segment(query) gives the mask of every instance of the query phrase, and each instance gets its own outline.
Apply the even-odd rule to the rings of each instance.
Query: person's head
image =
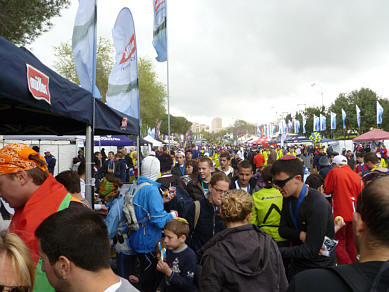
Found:
[[[123,155],[124,157],[127,153],[127,149],[124,147],[123,146],[120,150],[120,151]]]
[[[227,152],[223,152],[222,154],[221,152],[219,159],[221,168],[224,169],[228,168],[230,161],[230,154]]]
[[[324,168],[325,167],[330,166],[330,158],[329,160],[328,156],[325,155],[321,157],[320,156],[319,163],[320,168]]]
[[[189,233],[189,225],[186,219],[178,217],[175,218],[167,222],[164,228],[164,242],[168,250],[176,250],[180,248],[184,245]]]
[[[110,269],[110,245],[107,228],[105,223],[98,214],[86,208],[68,208],[55,213],[45,219],[38,227],[35,232],[35,236],[38,240],[39,254],[42,259],[42,271],[45,272],[50,284],[58,291],[65,290],[72,281],[75,276],[80,277],[86,270],[88,273],[99,272],[103,270]]]
[[[47,157],[48,157],[52,154],[51,153],[49,149],[45,149],[44,151],[44,155]]]
[[[119,189],[123,184],[120,179],[110,174],[109,174],[100,182],[99,191],[100,197],[102,197],[105,203],[106,202],[107,203],[118,197],[119,193]]]
[[[379,159],[375,152],[370,152],[366,154],[364,158],[365,166],[370,170],[374,168],[379,163]]]
[[[79,175],[75,171],[68,170],[64,171],[63,171],[56,176],[55,179],[65,187],[68,192],[72,194],[79,193],[81,192],[80,185],[80,179]]]
[[[102,156],[101,152],[95,152],[95,157],[99,160],[103,159],[102,158]]]
[[[185,164],[186,169],[186,173],[189,175],[197,174],[198,172],[198,168],[197,163],[193,160],[190,160],[186,161],[186,166]]]
[[[307,178],[305,182],[308,186],[319,191],[323,193],[324,189],[324,181],[321,175],[317,174],[310,174]]]
[[[228,191],[226,195],[222,198],[221,212],[221,216],[226,223],[233,222],[233,223],[240,222],[243,224],[248,224],[252,212],[253,204],[252,198],[246,191],[236,189]]]
[[[212,161],[208,158],[207,157],[203,157],[202,159],[201,157],[198,163],[198,170],[200,178],[204,180],[208,180],[211,176],[213,165]]]
[[[83,156],[84,155],[84,151],[81,149],[79,150],[78,151],[78,155]]]
[[[362,163],[364,163],[364,153],[362,152],[357,152],[356,155],[357,162],[361,164]]]
[[[287,155],[276,161],[272,166],[271,172],[273,177],[273,183],[276,187],[282,194],[285,197],[298,196],[300,190],[303,184],[304,171],[304,167],[302,161],[291,155]]]
[[[172,158],[169,154],[164,153],[159,157],[160,165],[160,169],[161,173],[166,173],[171,172],[172,167],[173,163],[173,159]]]
[[[324,154],[324,149],[325,148],[321,147],[319,149],[319,154]]]
[[[253,174],[252,164],[247,160],[242,160],[238,165],[238,180],[241,188],[242,187],[247,187],[251,178],[252,178]]]
[[[113,151],[109,151],[108,154],[108,158],[109,160],[113,160],[115,156],[114,152]]]
[[[265,184],[265,188],[269,189],[273,187],[272,176],[271,170],[271,166],[268,166],[263,168],[261,174],[262,172],[262,177],[263,181]]]
[[[155,157],[151,156],[147,156],[142,162],[141,169],[142,176],[143,176],[151,180],[156,181],[158,178],[160,171],[160,161]]]
[[[31,147],[33,148],[32,149],[38,153],[40,152],[40,150],[39,146],[35,145]]]
[[[7,145],[0,149],[0,196],[13,208],[22,207],[28,200],[37,188],[48,178],[49,174],[44,157],[26,145],[21,143],[13,143]]]
[[[187,161],[192,159],[192,154],[193,156],[192,150],[189,149],[185,151],[185,156]]]
[[[335,168],[340,168],[344,166],[345,165],[347,165],[347,158],[345,156],[341,155],[338,155],[333,158],[332,163]]]
[[[224,172],[217,172],[212,175],[212,177],[209,186],[209,191],[208,200],[215,206],[220,206],[222,202],[223,197],[225,194],[229,189],[230,179],[226,176]]]
[[[347,150],[346,155],[346,156],[350,158],[352,155],[352,151],[351,150]]]
[[[375,180],[366,186],[358,197],[356,211],[353,215],[353,220],[354,238],[357,248],[361,249],[361,247],[372,251],[378,247],[384,247],[389,250],[389,231],[388,227],[389,223],[389,177],[383,177]]]
[[[185,156],[184,152],[180,151],[178,153],[177,151],[176,157],[177,163],[180,165],[184,165],[185,161]]]
[[[77,174],[81,177],[83,177],[85,175],[86,171],[86,166],[85,161],[81,161],[77,169]]]
[[[15,289],[16,292],[28,292],[32,291],[34,283],[34,265],[29,250],[21,239],[17,235],[3,230],[0,234],[0,289],[4,288],[0,291],[15,291],[10,289],[13,287],[17,287],[20,289]]]

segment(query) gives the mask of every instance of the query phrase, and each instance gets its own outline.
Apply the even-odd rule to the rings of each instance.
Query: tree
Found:
[[[232,126],[228,128],[227,127],[227,132],[230,133],[232,132],[235,138],[236,137],[240,137],[244,135],[249,134],[256,135],[256,126],[247,122],[243,120],[236,120]]]
[[[151,60],[143,58],[139,58],[138,63],[139,92],[140,98],[140,115],[142,122],[142,132],[145,132],[146,128],[155,128],[157,121],[162,118],[165,113],[165,100],[167,96],[165,86],[157,80],[157,76],[153,69]],[[96,84],[102,97],[103,102],[105,102],[106,94],[108,87],[108,79],[114,63],[113,59],[114,49],[110,40],[103,38],[99,38],[97,49],[96,76]],[[58,59],[54,66],[57,72],[66,78],[78,84],[79,82],[73,59],[71,42],[62,43],[57,47],[55,47],[55,54]]]
[[[0,3],[0,35],[6,38],[10,41],[18,45],[23,45],[28,44],[35,40],[40,35],[44,32],[48,31],[52,25],[50,19],[55,16],[59,16],[62,9],[68,7],[70,3],[70,0],[20,0],[2,0]]]
[[[184,117],[178,117],[171,115],[170,114],[171,133],[184,134],[189,130],[192,124],[190,121],[189,121]],[[168,115],[164,114],[162,118],[161,131],[162,134],[168,135]]]

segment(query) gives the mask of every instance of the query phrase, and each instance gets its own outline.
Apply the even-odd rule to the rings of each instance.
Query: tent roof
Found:
[[[368,141],[385,140],[389,140],[389,132],[379,129],[374,129],[357,137],[352,140],[355,141]]]
[[[29,51],[22,47],[17,47],[0,36],[0,83],[0,133],[5,135],[12,134],[23,134],[70,135],[85,134],[86,125],[92,125],[93,98],[91,93],[64,78],[46,66]],[[139,132],[138,120],[123,114],[109,107],[100,101],[96,99],[96,111],[95,134],[108,134],[112,133],[135,134]],[[50,102],[35,99],[28,89],[27,64],[35,68],[48,77],[48,86],[50,94]],[[121,130],[122,119],[127,117],[127,126],[126,130]]]
[[[161,147],[163,145],[162,142],[156,140],[150,136],[146,136],[145,138],[144,136],[144,140],[148,141],[148,142],[152,143],[153,147]]]

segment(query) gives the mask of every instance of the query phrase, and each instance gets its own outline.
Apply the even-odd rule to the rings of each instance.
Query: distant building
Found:
[[[213,133],[221,131],[223,129],[222,126],[222,119],[218,117],[217,117],[213,119],[211,123],[211,132],[213,132]]]
[[[199,133],[203,131],[208,132],[210,131],[208,130],[210,130],[208,125],[202,124],[197,123],[193,122],[191,127],[191,131],[195,134],[195,133]]]

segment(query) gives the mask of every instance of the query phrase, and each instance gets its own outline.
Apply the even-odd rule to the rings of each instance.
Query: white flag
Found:
[[[112,32],[115,50],[116,50],[115,59],[115,63],[109,77],[107,94],[106,99],[108,105],[134,118],[139,119],[139,99],[138,76],[137,51],[135,31],[132,15],[128,8],[123,8],[118,15]]]

